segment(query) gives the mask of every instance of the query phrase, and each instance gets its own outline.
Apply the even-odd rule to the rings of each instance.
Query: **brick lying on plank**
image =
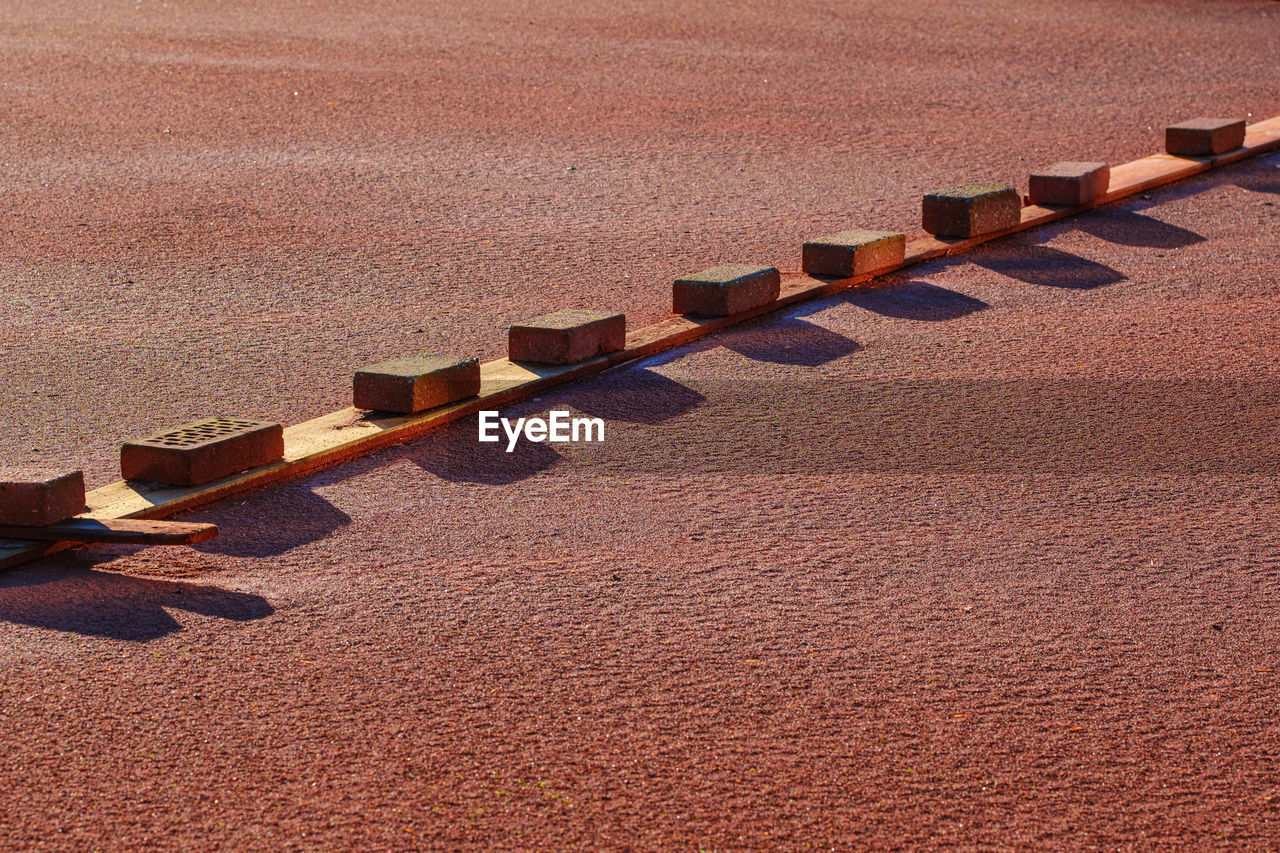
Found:
[[[1022,205],[1018,194],[1012,187],[993,183],[972,183],[924,195],[922,207],[922,221],[924,230],[938,237],[967,238],[979,236],[1015,227],[1019,224]]]
[[[1031,173],[1029,181],[1029,199],[1035,204],[1078,206],[1091,204],[1106,193],[1109,184],[1110,170],[1108,164],[1100,162],[1060,162]]]
[[[398,413],[416,413],[480,394],[481,381],[478,359],[427,354],[397,359],[361,368],[355,372],[353,380],[353,404],[355,408]]]
[[[802,246],[802,270],[808,274],[846,278],[901,264],[904,260],[906,240],[904,233],[863,230],[848,230],[806,242]]]
[[[1178,156],[1199,157],[1220,154],[1244,146],[1246,125],[1244,120],[1199,118],[1166,127],[1166,153]]]
[[[65,471],[0,467],[0,525],[28,526],[33,527],[58,523],[85,511],[86,493],[82,471]]]
[[[731,316],[771,303],[779,297],[781,280],[779,271],[773,267],[742,265],[728,265],[713,268],[675,280],[673,288],[673,309],[675,313],[711,317]]]
[[[626,337],[625,314],[584,310],[564,310],[514,324],[509,329],[509,360],[562,365],[584,361],[600,355],[623,350]]]
[[[177,486],[198,485],[284,459],[283,427],[277,423],[221,417],[215,417],[191,423],[145,438],[124,442],[121,452],[121,468],[124,479],[145,481]]]

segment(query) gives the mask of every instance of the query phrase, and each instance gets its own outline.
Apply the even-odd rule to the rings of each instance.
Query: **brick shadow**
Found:
[[[861,344],[844,336],[802,319],[794,318],[771,319],[742,329],[728,331],[724,334],[723,347],[757,361],[786,365],[816,367],[861,351]]]
[[[1043,245],[1016,245],[1008,247],[999,247],[990,251],[979,253],[969,260],[976,265],[1008,277],[1033,285],[1081,290],[1093,289],[1127,280],[1125,275],[1111,267],[1082,257]]]
[[[1207,239],[1194,231],[1170,224],[1135,211],[1122,209],[1105,209],[1094,211],[1073,220],[1073,225],[1079,230],[1115,244],[1141,248],[1176,249],[1202,242]]]
[[[350,523],[350,517],[311,490],[306,479],[216,505],[216,512],[194,513],[187,520],[217,522],[221,528],[219,537],[192,547],[203,552],[238,557],[267,557],[280,555],[303,545],[323,539]]]
[[[0,576],[0,620],[59,631],[141,643],[183,630],[181,624],[167,611],[175,609],[237,622],[257,620],[274,614],[272,606],[260,596],[228,591],[208,585],[138,577],[94,570],[87,566],[116,556],[76,552],[45,559],[25,569]]]
[[[979,299],[923,281],[910,281],[883,287],[850,290],[842,297],[845,301],[871,312],[895,318],[934,322],[954,320],[987,308],[988,304]]]
[[[1233,181],[1235,186],[1254,192],[1269,194],[1280,194],[1280,168],[1265,168],[1253,170],[1248,174],[1240,177]]]
[[[569,406],[589,416],[646,425],[657,425],[692,411],[705,402],[705,398],[694,390],[661,374],[642,368],[628,366],[600,376],[592,377],[574,386],[565,387],[563,394],[555,397],[555,405]]]
[[[521,439],[511,453],[506,452],[506,439],[500,426],[498,432],[502,439],[495,443],[480,443],[477,439],[477,418],[470,416],[433,432],[427,439],[408,445],[403,457],[442,479],[453,482],[467,482],[488,485],[509,485],[529,478],[556,465],[563,458],[546,443],[533,443]],[[504,410],[503,415],[512,418],[520,415]]]

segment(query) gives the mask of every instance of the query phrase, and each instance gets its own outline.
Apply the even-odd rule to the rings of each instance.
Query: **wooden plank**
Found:
[[[20,565],[67,548],[67,543],[34,543],[29,540],[0,540],[0,569]]]
[[[1023,208],[1019,225],[999,232],[962,240],[917,239],[908,242],[906,259],[899,265],[849,279],[829,280],[795,273],[784,278],[779,300],[743,314],[722,318],[671,317],[628,334],[626,349],[567,367],[521,364],[501,359],[482,365],[482,388],[478,397],[416,415],[375,418],[350,407],[285,429],[285,460],[194,488],[148,487],[121,481],[92,491],[87,496],[90,518],[102,520],[129,518],[159,518],[201,506],[244,491],[291,479],[406,441],[481,410],[496,408],[535,395],[542,390],[705,337],[728,327],[796,303],[842,291],[895,271],[938,258],[960,254],[983,243],[1048,223],[1280,147],[1280,116],[1247,127],[1245,147],[1213,157],[1191,159],[1158,154],[1112,168],[1108,193],[1093,206],[1050,208],[1033,205]],[[0,568],[32,560],[64,547],[63,543],[0,542]]]
[[[39,527],[0,526],[0,538],[61,542],[172,545],[194,544],[215,538],[219,531],[214,524],[127,519],[96,519],[77,517],[57,524]]]
[[[1212,168],[1212,163],[1209,159],[1200,160],[1173,156],[1166,154],[1159,154],[1114,167],[1111,172],[1108,190],[1101,200],[1101,204],[1124,198],[1147,189],[1185,179]]]

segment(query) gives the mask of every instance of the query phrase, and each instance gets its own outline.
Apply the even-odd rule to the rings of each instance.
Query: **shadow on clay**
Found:
[[[899,284],[875,288],[850,290],[843,295],[843,299],[863,309],[889,317],[921,321],[937,322],[957,319],[987,308],[988,304],[979,299],[923,281],[910,281]]]
[[[384,454],[384,464],[398,458],[405,458],[432,474],[451,482],[467,482],[488,485],[509,485],[529,478],[556,465],[563,458],[546,443],[536,443],[520,440],[511,453],[506,452],[507,443],[500,425],[497,430],[500,440],[492,443],[477,442],[477,418],[468,417],[435,431],[425,440],[408,445],[402,455],[395,453]],[[518,415],[504,411],[503,416],[513,418]]]
[[[642,368],[632,368],[613,371],[604,376],[591,378],[575,386],[566,388],[564,394],[556,397],[557,405],[568,405],[589,416],[644,425],[657,425],[690,412],[705,402],[703,395],[661,374]]]
[[[305,480],[285,484],[269,491],[253,493],[239,500],[218,505],[216,516],[193,513],[188,520],[219,523],[220,535],[216,538],[192,547],[204,552],[229,556],[261,558],[280,555],[299,547],[325,538],[351,522],[350,517],[312,490]]]
[[[47,629],[134,642],[146,642],[183,630],[168,610],[175,609],[236,622],[259,620],[275,613],[273,607],[261,596],[223,590],[209,585],[139,577],[93,570],[91,566],[116,559],[118,555],[83,550],[45,559],[25,569],[0,576],[0,620]]]
[[[1127,277],[1112,267],[1069,253],[1043,245],[1016,245],[976,254],[971,260],[975,265],[1029,284],[1079,290],[1088,290],[1125,281]]]
[[[725,333],[722,344],[725,348],[757,361],[786,365],[817,367],[860,351],[861,347],[857,342],[806,320],[791,317],[774,319]]]
[[[1234,180],[1234,184],[1243,189],[1255,192],[1269,194],[1280,194],[1280,168],[1255,169],[1249,173]]]
[[[1141,248],[1176,249],[1202,242],[1206,239],[1195,232],[1131,210],[1117,209],[1104,209],[1091,212],[1072,221],[1078,230],[1115,244]]]

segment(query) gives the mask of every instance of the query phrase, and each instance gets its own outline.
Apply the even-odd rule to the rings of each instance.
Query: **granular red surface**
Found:
[[[1279,666],[1276,309],[1275,250],[1280,158],[1273,155],[893,278],[886,286],[816,302],[515,406],[509,416],[565,407],[607,419],[604,444],[480,448],[470,422],[281,488],[254,493],[187,517],[219,523],[223,537],[197,549],[94,549],[64,554],[0,577],[0,836],[15,849],[728,849],[1269,847],[1279,818],[1275,686]],[[338,406],[351,365],[410,346],[397,323],[421,316],[427,344],[498,348],[504,313],[529,314],[602,293],[649,320],[660,315],[669,277],[752,251],[784,260],[810,232],[911,223],[920,186],[972,177],[1017,178],[1034,161],[1148,154],[1165,118],[1275,107],[1273,66],[1247,67],[1274,35],[1275,4],[975,4],[887,14],[828,7],[753,19],[649,8],[451,11],[446,23],[408,21],[408,6],[197,10],[146,3],[110,11],[115,28],[23,7],[3,49],[24,71],[29,136],[11,139],[17,215],[4,248],[12,308],[4,333],[19,377],[66,377],[70,418],[50,427],[47,398],[17,395],[12,416],[42,442],[184,418],[235,393],[281,418]],[[797,90],[844,105],[851,81],[890,108],[883,138],[785,113]],[[342,119],[288,109],[266,86],[308,77],[347,80]],[[479,177],[447,209],[414,164],[452,159]],[[426,250],[401,217],[416,209],[455,223],[459,237]],[[580,195],[551,191],[550,151],[599,152],[577,160]],[[154,141],[123,118],[153,115],[194,136]],[[209,110],[229,92],[227,77],[274,109]],[[716,203],[690,209],[658,177],[678,177]],[[1073,123],[1029,118],[1033,108],[1080,116],[1103,101],[1107,115]],[[431,113],[470,91],[475,105],[444,126]],[[421,258],[453,272],[429,282],[404,275]],[[775,101],[753,80],[790,67]],[[499,84],[544,79],[560,99]],[[480,220],[495,228],[492,245],[462,238]],[[847,182],[835,193],[807,184],[803,173]],[[147,302],[171,310],[157,319],[122,313]],[[355,83],[375,74],[386,84],[362,101]],[[229,197],[220,233],[208,226],[210,210]],[[1000,121],[982,121],[975,104],[1001,105]],[[836,46],[881,74],[852,72]],[[647,158],[615,159],[628,138]],[[602,259],[642,284],[600,274]],[[80,100],[53,82],[100,93]]]
[[[200,847],[781,849],[926,846],[1039,847],[1266,846],[1274,836],[1279,785],[1274,701],[1278,643],[1275,343],[1279,312],[1272,257],[1280,158],[1272,157],[1192,182],[1167,194],[990,246],[961,263],[928,265],[884,290],[854,291],[574,386],[508,414],[564,406],[609,418],[605,444],[478,451],[471,424],[194,515],[221,524],[224,537],[199,549],[103,550],[72,553],[7,575],[0,589],[6,836],[17,848]],[[863,462],[859,450],[892,448],[895,434],[928,448]],[[1168,425],[1126,405],[1144,392],[1175,414]],[[1005,423],[963,417],[967,398],[976,412],[1007,400]],[[916,382],[934,390],[935,416],[902,391]],[[743,386],[785,394],[781,410]],[[841,397],[879,386],[855,411]],[[1042,389],[1050,408],[1028,408],[1028,395]],[[1228,413],[1232,446],[1212,429]],[[974,454],[997,435],[1002,453]]]
[[[499,358],[509,323],[565,307],[625,310],[633,327],[667,315],[674,278],[725,262],[798,268],[802,240],[853,227],[918,231],[921,193],[979,179],[1025,188],[1031,169],[1066,159],[1129,160],[1162,150],[1164,125],[1205,114],[1263,119],[1280,113],[1275,64],[1280,8],[1271,0],[1153,0],[1125,3],[987,0],[966,3],[812,2],[693,7],[679,2],[363,2],[127,0],[86,5],[78,0],[10,0],[0,56],[10,74],[0,90],[0,144],[5,172],[0,262],[6,297],[0,344],[6,362],[0,405],[9,418],[0,449],[12,462],[83,466],[92,488],[118,479],[118,443],[216,413],[293,423],[348,405],[355,368],[423,350]]]

